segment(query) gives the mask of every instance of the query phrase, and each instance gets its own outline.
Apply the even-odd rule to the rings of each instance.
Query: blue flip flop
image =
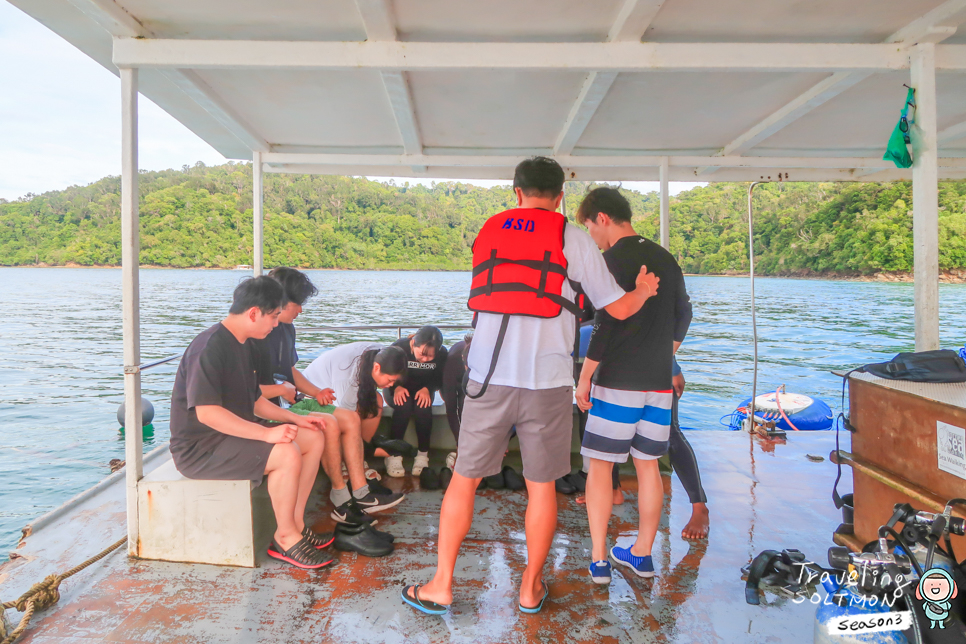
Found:
[[[549,588],[546,582],[542,581],[542,585],[544,586],[545,592],[543,597],[537,606],[531,608],[525,607],[521,604],[519,604],[519,610],[524,613],[531,614],[535,614],[540,612],[543,607],[545,602],[549,595]]]
[[[416,585],[406,586],[402,591],[401,596],[402,600],[410,606],[426,614],[433,615],[444,615],[450,606],[440,604],[427,600],[423,600],[418,597],[418,590],[422,585]],[[410,597],[408,592],[411,587],[414,595]]]

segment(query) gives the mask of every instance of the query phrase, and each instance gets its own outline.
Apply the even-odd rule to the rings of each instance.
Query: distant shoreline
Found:
[[[814,274],[756,275],[759,279],[767,278],[863,282],[912,283],[914,278],[911,273],[892,272],[869,275]],[[391,271],[414,272],[469,272],[469,269],[462,270],[446,269],[419,268],[313,268],[297,267],[301,270],[326,271]],[[120,265],[80,265],[76,264],[50,265],[41,263],[37,264],[5,265],[0,268],[45,268],[56,269],[73,268],[96,269],[121,269]],[[216,271],[236,271],[240,273],[250,272],[250,269],[207,267],[178,267],[154,265],[140,265],[141,269]],[[951,271],[943,271],[940,275],[940,283],[957,284],[966,284],[966,270],[960,269]],[[735,273],[709,274],[684,273],[688,277],[747,277],[747,273]]]

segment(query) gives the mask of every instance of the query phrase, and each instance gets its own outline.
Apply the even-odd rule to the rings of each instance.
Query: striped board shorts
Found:
[[[593,384],[590,395],[592,406],[589,413],[581,448],[581,455],[601,460],[620,463],[626,462],[629,454],[637,459],[652,460],[664,455],[668,449],[673,391],[632,391],[612,389]]]

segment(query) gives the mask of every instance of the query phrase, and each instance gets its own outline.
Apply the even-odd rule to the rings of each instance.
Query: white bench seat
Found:
[[[144,476],[138,484],[139,557],[144,559],[252,567],[256,566],[256,553],[265,545],[276,526],[265,484],[257,487],[250,481],[194,480],[183,477],[170,458],[160,466]]]

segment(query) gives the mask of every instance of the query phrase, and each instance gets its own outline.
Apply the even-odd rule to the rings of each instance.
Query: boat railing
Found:
[[[389,325],[343,325],[299,328],[299,333],[313,333],[337,331],[382,330],[397,330],[397,338],[401,338],[403,329],[417,329],[426,325],[422,324],[393,324]],[[180,359],[184,352],[141,364],[137,367],[140,372]],[[440,330],[460,330],[471,329],[472,325],[433,325]]]

